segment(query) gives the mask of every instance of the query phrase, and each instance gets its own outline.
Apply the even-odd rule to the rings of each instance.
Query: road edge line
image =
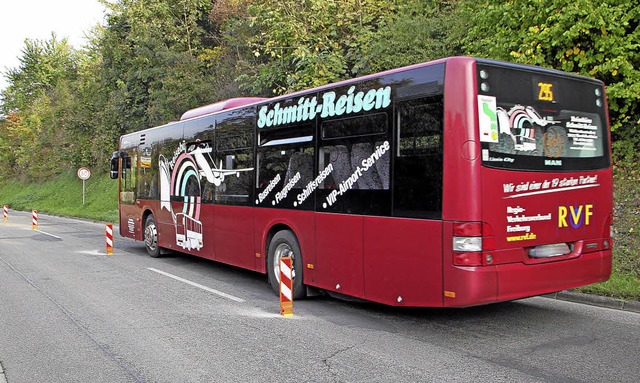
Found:
[[[173,279],[212,293],[224,298],[240,303],[244,303],[245,300],[223,292],[218,290],[216,290],[180,277],[154,268],[148,268],[146,269],[154,272],[168,277]]]

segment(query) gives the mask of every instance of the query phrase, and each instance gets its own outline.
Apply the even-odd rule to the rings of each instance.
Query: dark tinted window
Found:
[[[428,218],[441,218],[442,204],[443,141],[443,95],[434,96],[398,102],[396,108],[398,146],[395,159],[394,174],[393,215],[403,217]]]
[[[313,197],[314,163],[313,136],[313,124],[303,124],[267,131],[260,131],[260,143],[257,156],[257,190],[255,204],[259,206],[284,208],[313,209]],[[308,192],[304,193],[306,188],[310,188]]]
[[[317,207],[318,211],[355,214],[390,215],[390,163],[391,143],[388,132],[388,113],[383,113],[372,114],[340,120],[324,121],[321,126],[324,138],[319,150],[319,168],[318,197]]]
[[[398,130],[398,156],[403,157],[433,155],[437,155],[442,153],[442,115],[443,105],[441,101],[437,100],[432,100],[424,99],[410,102],[401,103],[398,112],[399,119]]]
[[[370,135],[382,134],[386,133],[387,125],[387,115],[383,113],[378,113],[378,114],[328,121],[323,122],[322,127],[322,135],[324,139]]]

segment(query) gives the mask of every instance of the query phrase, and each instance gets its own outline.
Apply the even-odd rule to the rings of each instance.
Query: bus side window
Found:
[[[339,213],[386,216],[390,215],[389,168],[390,156],[388,152],[391,146],[388,129],[389,115],[385,113],[376,113],[324,121],[321,125],[322,140],[319,149],[319,171],[328,170],[326,178],[319,185],[319,202],[317,206],[318,211]]]
[[[311,151],[298,151],[293,153],[290,158],[285,177],[284,184],[287,184],[294,177],[299,175],[300,179],[294,186],[298,186],[302,188],[312,181],[313,177],[313,155]]]
[[[325,189],[330,189],[337,188],[338,184],[349,177],[352,173],[351,160],[351,156],[348,149],[345,145],[338,145],[334,146],[326,146],[321,149],[321,157],[320,168],[322,169],[331,164],[332,171],[320,188]]]
[[[393,215],[401,217],[428,218],[441,219],[442,211],[443,144],[443,95],[427,97],[398,102],[396,106],[397,138],[398,138],[393,178],[394,182]]]
[[[258,145],[256,187],[257,194],[256,205],[265,207],[292,208],[300,210],[309,210],[313,208],[314,199],[310,198],[311,194],[307,194],[305,198],[298,199],[305,188],[310,185],[315,178],[314,173],[314,149],[313,144],[314,126],[309,123],[303,123],[281,128],[260,131]]]
[[[378,151],[379,147],[384,144],[387,133],[387,113],[378,113],[374,114],[333,120],[323,122],[321,128],[324,145],[321,149],[326,158],[321,158],[321,167],[331,164],[333,168],[333,185],[339,184],[352,177],[356,181],[349,184],[349,189],[362,190],[375,190],[388,189],[388,180],[383,180],[384,174],[379,174],[378,168],[388,167],[389,157],[384,155],[384,151]]]

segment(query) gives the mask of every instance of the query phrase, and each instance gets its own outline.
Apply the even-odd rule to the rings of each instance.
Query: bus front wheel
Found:
[[[280,259],[283,257],[291,257],[293,265],[292,276],[293,300],[303,298],[306,294],[306,290],[302,282],[303,278],[303,262],[300,247],[294,233],[288,230],[283,230],[276,233],[269,244],[267,259],[267,269],[269,282],[273,290],[278,294],[280,290]]]
[[[154,216],[150,215],[145,219],[144,236],[144,240],[147,251],[150,256],[155,258],[160,256],[160,248],[158,245],[158,234]]]

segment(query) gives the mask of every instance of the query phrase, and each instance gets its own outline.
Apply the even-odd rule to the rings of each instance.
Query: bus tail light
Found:
[[[453,264],[459,266],[481,266],[493,263],[493,255],[488,252],[494,249],[494,242],[492,229],[487,223],[479,222],[458,222],[453,224],[453,241],[452,245],[453,253]]]
[[[482,252],[454,252],[453,264],[457,266],[481,266],[483,262],[482,261]]]
[[[453,250],[457,252],[477,252],[482,251],[482,237],[457,236],[453,236]]]

